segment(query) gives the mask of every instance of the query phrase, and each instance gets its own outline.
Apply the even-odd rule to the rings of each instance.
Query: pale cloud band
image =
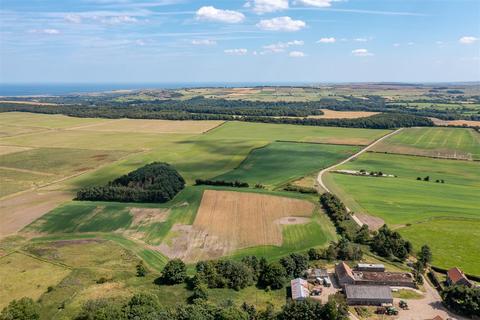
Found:
[[[279,17],[270,19],[262,20],[258,23],[257,22],[257,27],[263,30],[272,31],[280,31],[293,32],[298,31],[306,27],[306,23],[301,20],[294,20],[287,16]]]
[[[362,49],[356,49],[352,51],[352,54],[355,56],[362,57],[373,56],[373,53],[370,52],[366,49],[360,48]]]

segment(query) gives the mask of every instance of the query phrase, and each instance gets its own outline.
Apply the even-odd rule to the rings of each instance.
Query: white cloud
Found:
[[[393,46],[395,47],[399,47],[402,45],[399,43],[394,43]]]
[[[335,43],[336,41],[337,40],[333,37],[324,37],[326,38],[321,38],[321,39],[316,42],[318,43]]]
[[[305,56],[304,52],[300,51],[293,51],[289,53],[289,56],[295,58],[300,58],[305,57]]]
[[[272,31],[284,31],[291,32],[298,31],[306,27],[306,23],[301,20],[294,20],[287,16],[265,20],[261,20],[257,25],[260,29]]]
[[[245,7],[249,8],[253,8],[253,11],[259,14],[267,13],[272,12],[283,10],[285,10],[289,8],[289,4],[288,0],[248,0],[245,5]]]
[[[467,45],[472,44],[479,40],[479,39],[473,36],[464,36],[460,38],[459,41],[461,44],[465,44]]]
[[[333,2],[333,0],[297,0],[293,3],[306,6],[323,7],[329,7],[331,6],[331,2]]]
[[[60,31],[57,29],[45,28],[47,29],[33,29],[28,32],[34,33],[45,34],[51,35],[55,35],[60,34]]]
[[[206,39],[195,39],[190,42],[194,45],[206,46],[210,46],[215,45],[218,43],[214,40]]]
[[[356,42],[366,42],[370,39],[362,37],[361,37],[359,38],[352,39]]]
[[[407,44],[408,46],[412,46],[416,44],[413,42],[408,42]]]
[[[292,46],[302,46],[304,45],[304,41],[296,40],[292,40],[294,41],[284,42],[279,42],[277,43],[264,46],[262,47],[267,51],[262,52],[262,54],[269,53],[276,53],[285,51],[288,48]]]
[[[246,55],[248,52],[248,50],[244,48],[237,48],[235,49],[228,49],[224,50],[224,53],[230,55],[239,55],[237,56]]]
[[[77,24],[82,22],[82,17],[76,14],[68,14],[64,17],[65,21],[72,23],[77,23]]]
[[[114,25],[125,23],[137,23],[138,21],[138,19],[134,17],[126,15],[117,15],[119,16],[115,16],[103,18],[100,21],[105,24]]]
[[[369,56],[373,56],[372,52],[371,54],[367,49],[356,49],[352,51],[352,53],[354,56],[365,57]]]
[[[135,43],[139,46],[145,46],[146,44],[146,42],[144,40],[140,39],[136,40]]]
[[[214,21],[218,22],[231,23],[239,23],[244,21],[245,17],[241,12],[230,10],[226,10],[218,9],[212,6],[204,6],[199,9],[196,13],[196,18],[199,20]]]

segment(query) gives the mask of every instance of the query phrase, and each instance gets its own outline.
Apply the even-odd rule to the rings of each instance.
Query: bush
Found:
[[[0,320],[36,320],[40,318],[40,313],[39,306],[30,298],[25,297],[18,300],[14,300],[9,303],[2,311],[0,315]]]
[[[249,184],[248,183],[235,180],[235,181],[214,180],[196,179],[196,185],[203,185],[222,186],[232,187],[243,188],[248,188]]]
[[[178,284],[184,282],[187,276],[186,271],[186,265],[182,260],[178,259],[173,259],[168,262],[165,266],[162,272],[160,279],[160,283],[165,284],[171,285]]]
[[[450,309],[456,313],[466,316],[471,317],[476,316],[480,316],[480,288],[478,287],[471,288],[464,286],[453,286],[445,289],[443,293],[443,299],[446,306]]]

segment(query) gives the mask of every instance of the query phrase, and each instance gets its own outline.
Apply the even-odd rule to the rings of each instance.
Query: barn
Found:
[[[347,284],[345,287],[345,293],[348,305],[365,305],[380,306],[384,304],[393,304],[393,297],[389,286],[358,285],[351,285]]]

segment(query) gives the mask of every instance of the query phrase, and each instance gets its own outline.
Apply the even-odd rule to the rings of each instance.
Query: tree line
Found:
[[[157,202],[162,203],[170,200],[185,187],[185,180],[173,167],[166,163],[154,162],[111,181],[104,186],[95,186],[83,188],[78,191],[75,200],[104,201],[133,202]]]
[[[408,114],[396,113],[385,113],[374,115],[369,117],[352,119],[320,119],[306,118],[305,115],[290,117],[283,115],[276,114],[272,116],[268,114],[259,114],[265,111],[263,107],[264,102],[248,102],[259,104],[258,108],[258,112],[245,113],[241,115],[233,115],[226,112],[216,113],[215,109],[206,108],[204,113],[197,109],[196,112],[190,112],[185,109],[167,108],[152,106],[139,106],[135,105],[121,106],[96,106],[74,105],[43,106],[33,105],[9,104],[5,103],[0,105],[0,112],[27,112],[49,114],[61,114],[76,117],[86,117],[116,119],[120,118],[143,119],[184,120],[215,120],[255,122],[285,124],[290,124],[312,126],[328,126],[361,128],[384,129],[389,129],[401,127],[424,126],[434,126],[433,122],[429,119],[424,117]],[[208,99],[213,102],[218,103],[218,99]],[[176,100],[170,101],[169,99],[169,103],[177,104]],[[232,104],[232,101],[228,101],[228,105]],[[317,112],[312,110],[310,114]]]
[[[372,233],[368,230],[368,226],[364,225],[360,227],[353,221],[350,214],[341,200],[331,193],[324,193],[320,198],[320,202],[325,211],[336,227],[338,232],[345,240],[341,241],[333,247],[328,249],[330,258],[337,254],[339,259],[350,260],[345,258],[349,257],[353,260],[358,260],[358,256],[362,257],[360,253],[350,242],[356,243],[360,245],[369,245],[371,250],[377,254],[390,260],[397,260],[404,261],[412,251],[412,246],[410,242],[402,238],[398,232],[390,230],[387,225],[383,225],[379,230]],[[344,253],[338,256],[338,247],[343,248]]]
[[[204,185],[219,186],[223,186],[241,188],[248,188],[249,186],[250,185],[246,182],[238,181],[237,180],[233,181],[215,180],[203,179],[196,179],[195,182],[196,185]]]

